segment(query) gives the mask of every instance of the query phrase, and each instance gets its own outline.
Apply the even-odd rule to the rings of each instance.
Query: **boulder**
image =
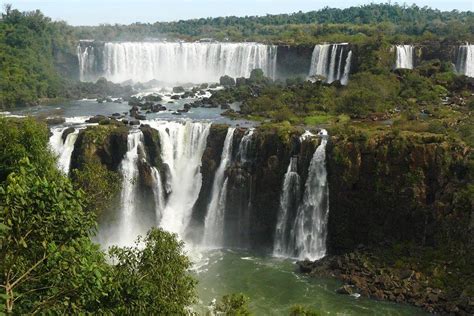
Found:
[[[63,131],[61,138],[64,143],[68,135],[74,132],[75,132],[75,128],[74,127],[70,127]]]
[[[181,86],[176,86],[178,87],[173,87],[173,93],[184,93],[185,91],[185,89]]]

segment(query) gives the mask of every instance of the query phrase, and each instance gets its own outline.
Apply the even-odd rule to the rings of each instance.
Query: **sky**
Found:
[[[118,24],[128,24],[136,22],[143,22],[172,21],[184,19],[235,15],[236,16],[273,14],[317,10],[327,6],[340,8],[387,1],[343,0],[206,0],[0,0],[2,6],[7,3],[12,4],[14,8],[22,11],[39,9],[46,15],[56,20],[63,20],[72,25],[97,25],[103,23]],[[442,10],[474,11],[474,0],[414,0],[405,2],[409,4],[415,3],[419,6],[428,6]]]

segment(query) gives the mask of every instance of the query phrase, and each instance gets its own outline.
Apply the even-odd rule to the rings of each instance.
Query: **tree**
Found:
[[[195,286],[196,282],[190,275],[188,270],[191,266],[191,262],[183,253],[184,243],[177,240],[176,235],[164,231],[158,228],[152,228],[144,239],[138,238],[135,247],[128,247],[122,248],[112,247],[109,254],[114,265],[113,276],[115,290],[107,304],[112,307],[113,314],[137,314],[160,315],[180,315],[186,313],[186,308],[195,301]],[[144,246],[142,251],[140,245]]]
[[[67,178],[60,176],[52,181],[38,174],[38,170],[26,158],[21,160],[19,170],[10,174],[5,184],[0,187],[0,251],[2,259],[0,265],[0,287],[5,291],[2,297],[5,301],[5,312],[18,314],[35,313],[45,311],[60,313],[74,313],[93,308],[101,295],[104,282],[102,275],[108,268],[105,263],[105,258],[96,245],[90,241],[89,235],[95,226],[94,214],[83,210],[83,197],[81,192],[76,192]]]
[[[79,169],[74,169],[72,172],[72,178],[74,186],[77,190],[83,190],[87,196],[86,205],[87,209],[98,215],[109,208],[110,208],[113,200],[117,195],[121,187],[121,179],[118,173],[107,169],[104,165],[97,161],[92,160],[87,162]]]
[[[251,313],[248,305],[249,303],[249,298],[242,293],[232,293],[234,294],[224,295],[220,301],[215,304],[212,311],[217,315],[222,314],[228,316],[247,316],[251,315]]]

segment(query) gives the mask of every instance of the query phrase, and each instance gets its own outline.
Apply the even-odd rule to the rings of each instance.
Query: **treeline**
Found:
[[[312,43],[341,38],[351,38],[360,39],[361,36],[368,36],[384,34],[388,36],[395,37],[402,41],[404,37],[420,37],[429,38],[433,36],[464,40],[472,39],[474,31],[474,14],[470,12],[461,12],[454,10],[450,12],[446,12],[425,7],[421,8],[415,5],[405,6],[386,4],[370,4],[346,9],[326,8],[317,11],[261,16],[202,18],[189,20],[182,20],[174,22],[136,23],[129,25],[103,25],[95,27],[76,27],[77,34],[82,38],[90,38],[102,40],[135,40],[139,38],[151,38],[174,37],[186,39],[198,39],[202,37],[209,37],[219,40],[227,40],[236,41],[249,40],[292,43]]]
[[[54,52],[68,51],[74,41],[72,29],[63,22],[52,22],[50,18],[44,16],[40,11],[22,12],[13,9],[8,4],[0,22],[0,108],[9,108],[17,105],[32,104],[37,104],[39,99],[46,98],[55,98],[61,95],[63,86],[62,79],[55,65]]]

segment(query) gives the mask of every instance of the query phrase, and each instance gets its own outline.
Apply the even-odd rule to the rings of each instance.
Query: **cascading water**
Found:
[[[327,173],[325,164],[327,137],[327,132],[323,129],[319,134],[322,138],[320,144],[315,151],[308,170],[308,177],[305,184],[305,189],[302,200],[297,212],[293,230],[294,244],[290,249],[294,249],[295,256],[301,259],[306,259],[315,260],[321,258],[325,255],[326,251],[327,218],[329,210],[329,201],[328,197],[329,193],[327,182]]]
[[[338,44],[324,44],[316,45],[313,50],[309,75],[310,77],[315,76],[321,76],[325,78],[325,82],[330,83],[336,80],[340,80],[341,84],[347,84],[349,76],[352,53],[347,43],[342,43]]]
[[[119,216],[119,227],[116,232],[118,235],[115,241],[117,244],[122,246],[129,245],[133,242],[138,234],[142,233],[139,229],[137,221],[138,217],[136,213],[136,205],[137,201],[136,197],[138,170],[139,147],[143,142],[143,133],[139,130],[134,130],[129,133],[127,140],[127,152],[119,167],[123,178],[123,182],[121,196],[121,208]]]
[[[255,128],[249,128],[245,134],[242,138],[240,145],[238,150],[237,157],[242,163],[246,162],[249,158],[249,150],[252,143],[252,139],[254,132]]]
[[[411,45],[397,45],[396,48],[396,63],[395,68],[398,69],[413,69],[414,57],[413,50],[413,46]]]
[[[474,77],[474,45],[466,43],[465,45],[461,45],[458,50],[458,54],[456,64],[456,69],[459,74],[462,74],[469,77]]]
[[[278,216],[274,242],[273,253],[274,256],[293,256],[294,249],[289,249],[291,237],[291,229],[295,214],[291,214],[292,210],[296,209],[298,204],[300,193],[300,177],[297,172],[297,164],[298,160],[297,157],[292,157],[285,175],[280,200],[280,206]]]
[[[211,194],[211,201],[210,201],[207,214],[205,218],[203,242],[203,246],[211,248],[216,247],[221,247],[223,243],[224,224],[227,190],[227,177],[225,176],[225,172],[229,165],[232,157],[232,141],[235,128],[228,128],[228,129],[224,143],[220,164],[215,174]]]
[[[154,183],[153,191],[155,203],[155,211],[156,225],[159,225],[161,221],[165,204],[164,193],[161,176],[158,170],[154,167],[151,168],[151,169],[153,181]]]
[[[79,129],[75,129],[74,132],[68,134],[64,140],[62,136],[67,127],[59,127],[51,129],[52,135],[49,140],[50,147],[57,156],[58,158],[57,164],[59,169],[63,171],[66,174],[68,174],[69,170],[72,152],[79,133]]]
[[[228,75],[234,77],[248,77],[253,69],[259,68],[263,70],[266,76],[274,78],[276,73],[277,46],[254,43],[178,43],[156,42],[108,42],[102,47],[95,47],[91,44],[78,46],[77,52],[81,74],[80,75],[81,80],[92,81],[102,77],[115,82],[123,82],[129,80],[140,82],[146,82],[154,79],[168,83],[186,83],[217,82],[222,75]]]
[[[181,238],[185,238],[185,233],[191,218],[192,210],[201,189],[202,181],[202,176],[200,170],[202,156],[205,149],[210,127],[210,123],[189,122],[169,122],[147,121],[148,124],[159,132],[162,151],[162,159],[163,163],[166,167],[166,185],[157,185],[155,192],[155,201],[158,193],[163,196],[165,190],[168,195],[167,199],[159,201],[155,204],[162,209],[157,210],[157,218],[161,217],[160,226],[164,229],[171,232],[177,233]],[[162,181],[158,179],[159,173],[155,173],[156,181]]]
[[[302,199],[299,203],[299,196],[300,180],[297,170],[297,158],[292,158],[285,176],[280,202],[280,206],[275,235],[273,252],[275,256],[295,257],[301,259],[305,259],[316,260],[322,258],[326,252],[326,233],[327,219],[329,208],[327,177],[325,162],[325,153],[327,141],[327,133],[324,129],[319,134],[321,137],[321,143],[316,149],[311,160],[308,170],[308,176],[306,181]],[[315,136],[307,131],[299,138],[302,141]],[[296,209],[296,214],[292,214],[291,211]]]

